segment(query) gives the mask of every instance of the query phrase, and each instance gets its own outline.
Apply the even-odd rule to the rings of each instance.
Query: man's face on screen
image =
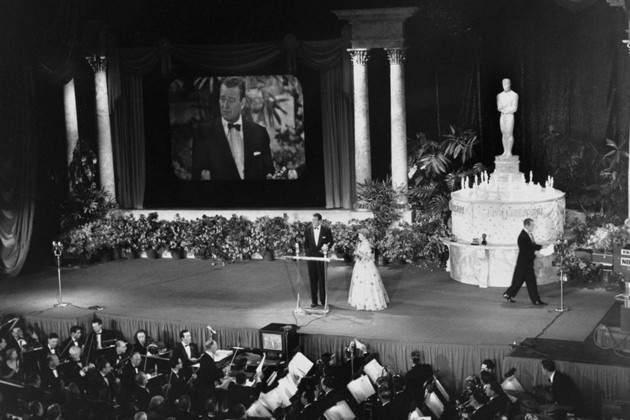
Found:
[[[222,117],[227,121],[232,123],[237,121],[241,114],[241,111],[245,103],[245,98],[240,98],[240,92],[238,87],[233,87],[229,88],[224,85],[221,85],[220,92],[220,108]]]

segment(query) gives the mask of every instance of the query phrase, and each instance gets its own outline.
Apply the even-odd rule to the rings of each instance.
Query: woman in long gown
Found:
[[[356,262],[353,270],[350,287],[348,301],[349,304],[359,310],[375,311],[385,309],[389,302],[389,298],[385,289],[380,275],[374,262],[374,257],[371,246],[367,238],[369,233],[367,229],[361,229],[359,232],[359,242],[355,250]]]

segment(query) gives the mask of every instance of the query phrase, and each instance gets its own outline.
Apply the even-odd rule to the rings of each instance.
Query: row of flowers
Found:
[[[137,218],[128,212],[112,211],[108,216],[71,230],[62,235],[61,240],[64,246],[64,257],[93,259],[108,255],[114,250],[129,256],[136,256],[142,251],[159,254],[167,250],[173,255],[187,254],[200,258],[211,258],[229,261],[249,259],[256,254],[286,255],[295,253],[295,243],[302,244],[307,223],[300,221],[290,222],[286,214],[282,217],[260,217],[252,221],[244,217],[235,215],[230,218],[219,216],[203,216],[194,220],[187,220],[176,215],[173,221],[160,220],[156,212]],[[401,223],[389,229],[382,238],[377,238],[373,219],[361,220],[352,220],[348,223],[324,223],[331,227],[335,243],[334,250],[340,257],[352,257],[358,238],[358,229],[365,228],[374,233],[369,238],[378,253],[389,260],[412,261],[423,259],[443,263],[447,257],[447,249],[439,238],[446,235],[438,219],[424,218],[413,224]]]

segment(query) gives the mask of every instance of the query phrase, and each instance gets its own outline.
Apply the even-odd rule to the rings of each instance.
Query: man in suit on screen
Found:
[[[192,155],[192,180],[262,180],[273,177],[275,171],[271,154],[269,136],[265,128],[253,122],[244,120],[242,116],[242,110],[246,103],[245,92],[245,79],[237,77],[227,77],[221,82],[219,102],[221,117],[210,124],[200,126],[193,142]]]
[[[325,246],[329,249],[333,246],[333,241],[331,229],[321,224],[322,216],[318,213],[313,213],[312,224],[306,228],[304,246],[306,256],[315,257],[325,257],[321,249]],[[325,272],[325,263],[318,261],[307,261],[312,301],[311,307],[316,307],[318,300],[318,291],[321,304],[325,307],[326,297]]]

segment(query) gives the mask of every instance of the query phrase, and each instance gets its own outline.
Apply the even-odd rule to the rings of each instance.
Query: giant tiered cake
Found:
[[[493,286],[501,287],[509,285],[518,253],[516,241],[525,218],[533,218],[536,224],[534,235],[538,243],[556,241],[559,233],[563,232],[565,208],[564,193],[553,188],[552,180],[548,180],[544,186],[533,183],[531,173],[527,183],[523,173],[519,171],[519,156],[502,157],[498,156],[495,161],[495,172],[490,175],[477,178],[471,183],[464,183],[462,189],[452,193],[450,204],[454,241],[449,242],[451,277],[464,283],[477,284],[482,287]],[[547,258],[536,262],[538,282],[545,283],[555,280],[555,270],[551,267],[551,260]],[[481,242],[482,234],[486,235],[487,245],[472,245],[476,238]]]

